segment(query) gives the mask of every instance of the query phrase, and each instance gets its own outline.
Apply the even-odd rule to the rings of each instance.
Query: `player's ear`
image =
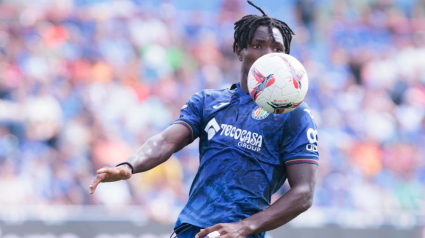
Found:
[[[236,44],[236,48],[235,51],[238,56],[239,61],[242,61],[243,60],[242,53],[242,49],[238,46],[240,45]]]

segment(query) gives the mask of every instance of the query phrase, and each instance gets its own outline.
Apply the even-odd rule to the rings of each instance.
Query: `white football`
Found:
[[[294,57],[284,53],[271,53],[263,56],[256,60],[253,65],[252,65],[248,74],[248,89],[251,96],[256,104],[268,112],[273,113],[286,113],[295,110],[304,100],[308,90],[308,76],[305,69],[301,63]]]

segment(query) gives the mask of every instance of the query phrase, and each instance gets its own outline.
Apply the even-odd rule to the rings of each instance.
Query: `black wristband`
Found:
[[[122,162],[124,163],[117,164],[116,167],[123,165],[128,165],[131,169],[133,175],[134,173],[134,169],[133,165],[128,162]]]

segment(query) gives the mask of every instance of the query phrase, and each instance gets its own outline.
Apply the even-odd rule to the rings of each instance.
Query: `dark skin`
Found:
[[[201,238],[206,236],[210,233],[216,231],[220,233],[220,238],[244,238],[250,235],[275,229],[285,224],[303,212],[310,208],[312,204],[317,175],[317,166],[312,164],[295,164],[287,167],[287,178],[291,189],[281,197],[273,204],[268,208],[236,223],[221,223],[201,230],[196,236],[196,238]],[[134,167],[135,173],[147,171],[168,160],[173,153],[178,151],[187,145],[190,141],[190,134],[186,127],[179,124],[173,124],[161,133],[151,138],[128,160]],[[247,83],[247,75],[252,64],[260,57],[266,54],[274,52],[284,52],[284,47],[282,34],[276,29],[270,34],[266,26],[259,26],[254,35],[252,42],[244,49],[237,48],[236,52],[241,62],[241,87],[243,91],[248,92]],[[97,175],[90,187],[90,193],[93,194],[98,184],[104,182],[111,182],[128,179],[132,176],[131,169],[128,165],[124,165],[116,167],[105,167],[98,170]]]
[[[254,34],[251,44],[248,45],[247,48],[241,49],[237,46],[236,52],[240,61],[242,61],[241,70],[241,77],[240,84],[242,89],[248,94],[247,79],[249,70],[252,65],[257,59],[266,54],[280,52],[284,52],[284,48],[283,37],[277,28],[272,29],[273,36],[271,36],[266,26],[259,26]]]

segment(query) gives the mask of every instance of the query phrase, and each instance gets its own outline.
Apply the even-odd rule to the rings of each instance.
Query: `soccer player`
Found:
[[[97,175],[90,187],[90,193],[94,192],[99,183],[129,179],[133,174],[147,171],[168,160],[173,153],[178,151],[199,137],[200,165],[190,190],[188,202],[179,216],[174,230],[178,238],[195,238],[210,237],[243,238],[247,237],[256,238],[264,237],[265,232],[276,228],[285,224],[309,208],[312,204],[318,166],[317,137],[316,127],[307,104],[303,103],[294,111],[283,114],[270,114],[259,108],[248,94],[247,83],[248,71],[255,60],[266,54],[274,52],[284,52],[289,54],[293,31],[284,22],[268,16],[259,8],[251,3],[255,7],[262,12],[263,16],[247,15],[235,23],[234,43],[233,48],[242,64],[240,82],[233,85],[230,89],[214,90],[204,90],[192,96],[183,107],[179,118],[161,133],[147,140],[129,160],[114,167],[105,167],[98,170]],[[291,189],[271,205],[271,197],[282,185],[287,178]]]

